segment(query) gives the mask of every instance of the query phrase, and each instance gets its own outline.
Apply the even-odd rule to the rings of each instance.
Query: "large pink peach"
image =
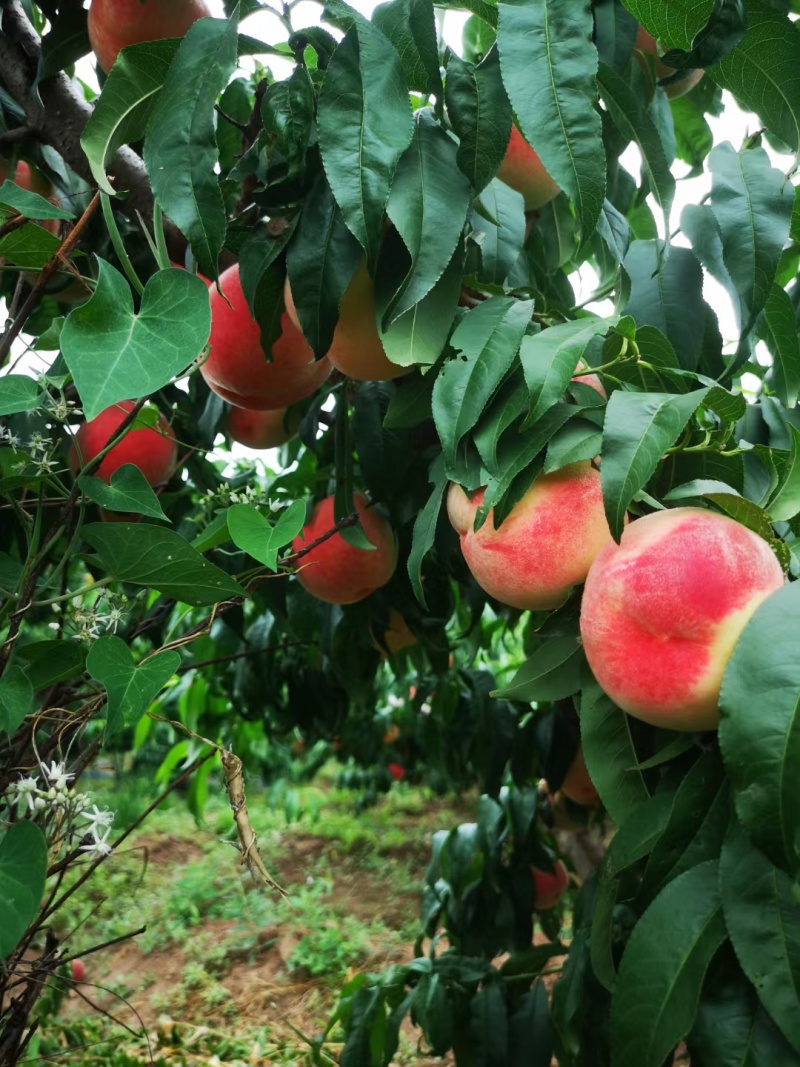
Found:
[[[93,472],[94,476],[108,483],[116,470],[126,464],[133,464],[139,468],[152,487],[167,481],[176,463],[177,449],[174,433],[164,417],[159,414],[155,426],[129,430],[126,434],[105,456]],[[76,432],[69,456],[70,467],[75,474],[103,450],[111,437],[134,407],[134,401],[123,401],[107,408],[90,421],[81,423]]]
[[[688,731],[717,728],[719,718],[718,701],[724,669],[742,630],[761,602],[784,583],[783,571],[766,541],[736,521],[705,509],[685,507],[653,513],[629,524],[619,544],[609,544],[599,554],[589,573],[583,596],[580,625],[586,656],[600,686],[626,712],[656,726]]]
[[[475,515],[484,498],[483,489],[476,492],[470,500],[459,485],[451,484],[447,504],[451,524],[460,535],[462,551],[468,567],[480,586],[501,603],[522,609],[543,610],[560,606],[575,586],[583,582],[597,553],[612,540],[604,512],[600,476],[589,462],[573,464],[551,474],[539,475],[499,528],[495,529],[492,512],[477,534],[473,529]]]
[[[277,447],[287,442],[296,434],[300,421],[299,415],[295,415],[287,421],[285,408],[273,410],[250,410],[232,406],[225,423],[225,428],[233,440],[252,449],[265,449]]]
[[[373,281],[367,270],[366,261],[362,261],[344,294],[339,308],[339,317],[326,358],[341,372],[351,378],[362,381],[387,381],[408,374],[412,368],[400,366],[390,361],[384,350],[377,330]],[[297,328],[301,328],[287,277],[284,294],[285,306],[290,319]]]
[[[298,561],[298,579],[307,591],[317,598],[328,603],[349,604],[362,600],[391,579],[397,564],[397,544],[392,528],[386,519],[373,508],[368,508],[366,498],[360,494],[354,494],[354,503],[360,524],[374,550],[362,549],[350,544],[340,533],[334,534]],[[335,526],[333,496],[329,496],[316,505],[311,519],[292,543],[293,552],[300,551]]]
[[[210,338],[210,354],[199,369],[211,389],[232,405],[249,409],[262,410],[283,408],[313,393],[333,370],[327,358],[315,361],[311,350],[286,313],[281,318],[282,332],[273,345],[270,362],[261,345],[259,326],[251,316],[241,285],[238,263],[220,275],[221,295],[213,285],[209,288],[212,322]]]
[[[538,209],[556,197],[561,190],[545,169],[538,155],[523,137],[516,126],[512,126],[509,144],[504,158],[496,175],[508,185],[522,194],[526,211]]]
[[[102,70],[108,74],[122,47],[159,39],[183,37],[194,22],[213,13],[203,0],[92,0],[88,14],[88,32],[91,47]]]
[[[658,56],[658,48],[656,40],[640,26],[638,30],[635,42],[635,49],[648,55],[656,57],[655,64],[656,77],[660,80],[669,78],[676,73],[676,69],[665,64]],[[703,76],[705,70],[701,69],[688,69],[682,72],[681,78],[662,87],[668,98],[675,99],[687,93],[699,83]]]

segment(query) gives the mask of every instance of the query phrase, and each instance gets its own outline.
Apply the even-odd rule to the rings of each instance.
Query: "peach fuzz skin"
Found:
[[[286,408],[261,411],[232,407],[226,420],[225,427],[227,432],[234,441],[253,449],[265,449],[277,447],[289,441],[295,435],[300,419],[294,416],[287,425],[286,416]]]
[[[543,870],[533,867],[531,868],[534,884],[534,891],[535,907],[537,911],[547,910],[555,906],[569,885],[569,874],[562,860],[555,860],[553,872]]]
[[[92,474],[107,483],[118,468],[126,464],[135,464],[152,487],[167,481],[177,460],[177,448],[173,431],[163,416],[159,415],[156,426],[129,430],[123,439],[109,451]],[[72,470],[75,474],[103,449],[114,432],[134,407],[134,401],[123,401],[106,409],[93,419],[80,425],[70,451],[69,462]]]
[[[583,596],[580,625],[587,659],[601,688],[626,712],[653,725],[684,731],[715,729],[719,720],[718,700],[725,666],[746,623],[765,598],[785,584],[782,569],[765,540],[728,517],[698,508],[678,508],[638,518],[627,527],[619,545],[611,544],[601,551],[590,570]]]
[[[360,549],[350,544],[337,532],[299,560],[297,576],[304,588],[313,596],[328,603],[349,604],[358,602],[389,581],[397,566],[397,547],[393,531],[387,520],[373,508],[368,508],[366,498],[360,494],[354,494],[354,501],[360,524],[369,541],[375,546],[374,550]],[[335,526],[333,496],[329,496],[316,505],[311,519],[292,543],[292,552],[298,552],[330,530]]]
[[[505,183],[522,194],[526,211],[538,209],[556,197],[561,190],[545,169],[538,155],[523,137],[516,126],[512,126],[510,141],[497,175]]]
[[[471,501],[460,486],[452,484],[448,493],[447,507],[451,523],[460,536],[463,555],[474,578],[486,592],[500,602],[519,609],[544,610],[561,606],[574,586],[583,582],[597,553],[612,541],[603,508],[600,474],[588,462],[572,464],[554,473],[539,476],[499,528],[495,530],[491,513],[477,534],[473,529],[475,513],[485,497],[482,489],[474,493]]]
[[[675,68],[668,66],[659,58],[657,43],[653,37],[640,26],[638,30],[634,46],[636,50],[655,57],[655,70],[656,76],[659,80],[666,79],[676,73]],[[704,75],[704,69],[689,69],[684,72],[685,76],[678,81],[661,87],[669,99],[674,99],[684,95],[697,85]]]
[[[88,32],[91,47],[102,70],[108,74],[121,48],[148,41],[184,36],[192,24],[199,19],[213,14],[203,0],[92,0],[88,15]]]
[[[221,294],[214,285],[209,289],[212,321],[209,356],[199,369],[211,389],[232,405],[253,410],[271,410],[283,408],[312,394],[331,373],[332,366],[326,358],[315,362],[311,350],[285,312],[281,319],[282,333],[272,346],[272,362],[268,362],[261,345],[259,328],[250,313],[241,285],[238,265],[233,265],[220,276]]]
[[[367,271],[366,262],[362,261],[344,294],[340,306],[338,323],[334,331],[332,343],[326,357],[339,371],[351,378],[362,381],[388,381],[408,374],[412,368],[399,366],[388,359],[381,343],[375,319],[374,284]],[[287,313],[298,330],[302,329],[297,314],[288,277],[283,294]]]

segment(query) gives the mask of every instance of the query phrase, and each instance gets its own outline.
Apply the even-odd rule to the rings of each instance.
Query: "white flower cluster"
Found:
[[[128,599],[122,594],[116,594],[108,590],[104,590],[92,606],[82,604],[65,613],[62,621],[50,623],[48,627],[56,631],[68,623],[75,627],[74,639],[88,643],[105,632],[117,633],[117,629],[125,620],[127,614],[123,605]],[[61,614],[61,604],[52,604],[53,613]]]
[[[49,766],[41,763],[39,776],[24,775],[11,786],[3,798],[11,812],[15,810],[18,817],[28,817],[40,823],[45,831],[53,830],[48,836],[50,845],[59,844],[75,845],[80,840],[79,851],[99,855],[108,855],[113,849],[107,842],[115,815],[106,809],[100,810],[86,794],[77,792],[69,785],[75,775],[67,772],[65,764],[52,761]]]
[[[56,457],[58,443],[38,432],[34,432],[24,446],[37,473],[44,475],[52,473],[60,464]],[[15,453],[20,449],[21,443],[19,436],[5,429],[0,432],[0,442],[9,445]],[[21,473],[28,467],[28,459],[24,457],[12,468]]]

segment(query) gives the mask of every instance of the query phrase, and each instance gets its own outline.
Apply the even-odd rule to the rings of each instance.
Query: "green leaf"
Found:
[[[157,272],[147,281],[139,312],[135,313],[131,289],[123,276],[105,260],[98,260],[99,272],[97,288],[87,303],[74,309],[67,317],[61,335],[62,352],[79,392],[87,419],[93,418],[111,404],[152,394],[186,369],[201,352],[210,335],[210,307],[207,287],[200,278],[184,270],[170,269]]]
[[[634,318],[638,326],[654,326],[670,340],[678,358],[680,367],[689,370],[696,369],[700,355],[703,335],[697,324],[703,321],[702,270],[699,262],[690,249],[672,246],[665,261],[660,241],[633,241],[623,265],[631,280],[631,291],[624,311]]]
[[[383,34],[360,16],[337,47],[328,66],[320,95],[317,118],[320,148],[326,175],[348,227],[365,250],[370,270],[374,269],[382,233],[383,217],[395,168],[413,135],[410,104],[402,65],[395,49]]]
[[[612,534],[618,541],[622,533],[626,511],[634,497],[648,482],[666,449],[672,446],[704,398],[708,390],[703,389],[680,395],[657,393],[628,393],[618,390],[613,393],[606,408],[603,440],[601,476],[605,509]]]
[[[288,79],[275,82],[266,90],[261,109],[263,127],[271,150],[277,151],[291,163],[298,163],[301,169],[312,131],[314,112],[314,93],[307,70],[302,66],[297,66]]]
[[[42,38],[40,62],[36,85],[72,65],[88,53],[90,49],[87,28],[87,12],[77,3],[59,5],[58,13],[53,17],[48,13],[51,23],[51,29]]]
[[[431,394],[437,376],[432,373],[407,376],[400,381],[390,402],[383,424],[386,429],[408,429],[418,425],[431,416]]]
[[[573,463],[592,459],[599,455],[602,447],[602,431],[595,424],[584,419],[572,419],[551,440],[548,446],[543,469],[545,473],[551,473]]]
[[[137,666],[125,641],[115,635],[105,635],[94,642],[87,656],[86,667],[91,677],[102,683],[107,693],[107,718],[105,736],[109,738],[125,727],[134,725],[180,666],[181,659],[178,651],[170,650],[158,652]]]
[[[522,702],[544,702],[562,699],[579,691],[582,683],[582,668],[585,663],[585,657],[579,641],[576,637],[555,637],[541,639],[531,656],[507,685],[493,691],[490,696]]]
[[[521,344],[520,357],[530,397],[530,410],[523,427],[529,427],[560,399],[576,372],[578,362],[593,338],[608,331],[616,323],[616,318],[602,319],[591,317],[562,323],[548,328],[535,335],[525,337]]]
[[[668,47],[688,50],[691,46],[694,38],[706,24],[711,16],[715,0],[680,0],[676,3],[654,3],[650,0],[624,0],[624,5],[649,34]]]
[[[29,223],[0,237],[0,257],[25,270],[39,270],[52,259],[60,246],[60,239],[36,223]]]
[[[17,664],[13,663],[6,668],[0,678],[0,730],[13,734],[33,708],[34,691],[30,681],[22,670]]]
[[[723,948],[713,963],[703,990],[696,1020],[686,1043],[692,1062],[727,1067],[767,1067],[780,1064],[797,1064],[798,1058],[762,1006],[753,987],[742,972],[732,951]]]
[[[719,224],[725,267],[735,287],[741,307],[741,321],[745,332],[749,332],[757,316],[764,307],[772,287],[783,247],[788,238],[793,202],[792,186],[788,186],[781,171],[773,167],[765,151],[760,148],[743,149],[738,154],[728,142],[715,146],[709,157],[712,185],[710,205]]]
[[[436,121],[428,109],[416,112],[413,140],[398,162],[387,206],[387,213],[400,234],[412,260],[412,267],[386,312],[394,319],[414,306],[428,294],[449,265],[458,244],[470,204],[470,190],[468,181],[455,166],[456,146]]]
[[[523,0],[498,3],[498,46],[503,79],[521,131],[540,158],[548,173],[575,203],[583,239],[588,240],[595,228],[605,196],[606,163],[599,115],[596,109],[598,55],[591,38],[593,26],[590,8],[585,5],[576,6],[574,0],[543,0],[533,4]]]
[[[772,594],[759,606],[742,633],[725,670],[720,698],[721,718],[719,730],[720,748],[732,783],[737,814],[753,843],[787,871],[795,871],[800,857],[800,809],[797,786],[800,769],[800,658],[797,654],[797,628],[800,623],[800,585],[793,583]]]
[[[598,75],[598,85],[602,99],[617,128],[627,140],[636,144],[641,155],[644,174],[647,178],[651,192],[662,211],[666,228],[669,229],[669,216],[675,192],[675,180],[670,170],[670,162],[666,156],[660,136],[646,107],[629,84],[613,70],[601,63]]]
[[[237,65],[237,21],[201,18],[191,26],[181,42],[148,121],[144,147],[144,159],[153,192],[162,209],[187,238],[201,272],[212,278],[218,277],[217,261],[225,239],[227,224],[225,209],[215,169],[219,156],[215,130],[215,103]]]
[[[546,987],[540,978],[534,982],[533,988],[521,997],[508,1023],[509,1031],[509,1056],[507,1061],[508,1067],[550,1067],[552,1055],[553,1041]]]
[[[505,999],[500,981],[486,981],[470,1001],[468,1032],[471,1051],[475,1067],[499,1067],[508,1063],[508,1019]]]
[[[781,479],[780,484],[768,506],[769,514],[773,522],[788,521],[800,513],[800,432],[793,425],[789,424],[788,430],[791,436],[792,443],[790,459]]]
[[[17,413],[31,411],[38,407],[42,396],[37,380],[26,375],[8,374],[0,379],[0,416],[4,416]]]
[[[631,734],[631,719],[609,699],[595,683],[584,687],[580,704],[581,742],[589,775],[612,819],[621,828],[634,810],[648,799],[649,794],[641,774],[636,768],[637,758]]]
[[[726,937],[718,884],[718,862],[712,861],[699,865],[679,876],[662,891],[635,926],[623,955],[611,1005],[611,1067],[663,1067],[666,1058],[691,1028],[696,1015],[701,987],[711,959]]]
[[[112,186],[106,174],[106,166],[121,145],[135,143],[143,138],[151,115],[180,42],[171,38],[126,47],[121,51],[108,76],[98,99],[81,136],[81,146],[87,158],[94,179],[99,188],[110,195],[123,191]]]
[[[32,220],[46,220],[51,219],[66,220],[75,218],[74,213],[58,207],[37,193],[21,187],[13,181],[5,179],[0,187],[0,205],[10,208],[16,213]]]
[[[85,650],[77,641],[49,640],[24,645],[15,650],[13,664],[23,670],[35,691],[43,690],[56,683],[74,678],[81,674],[84,668]]]
[[[796,1051],[800,1051],[800,911],[792,879],[753,846],[740,826],[733,821],[723,848],[720,866],[720,882],[725,921],[736,953],[743,970],[754,986],[761,1002]]]
[[[477,423],[484,409],[514,361],[533,310],[533,302],[504,297],[491,297],[466,314],[452,335],[451,346],[462,354],[445,363],[434,384],[432,398],[433,416],[442,445],[446,464],[453,467],[459,442]]]
[[[482,209],[496,222],[491,222],[476,209],[472,215],[473,234],[480,243],[481,269],[479,277],[482,282],[502,286],[520,256],[525,238],[526,226],[523,196],[499,179],[493,179],[483,191],[480,198]]]
[[[728,824],[729,794],[719,753],[711,749],[700,757],[686,774],[677,789],[667,825],[652,851],[640,887],[637,903],[648,904],[662,887],[687,870],[707,860],[718,860]]]
[[[701,168],[713,145],[713,134],[701,106],[699,106],[693,94],[690,93],[669,102],[673,118],[677,157],[693,168]]]
[[[290,543],[302,530],[305,520],[306,507],[304,501],[296,500],[285,510],[281,512],[274,525],[270,523],[252,505],[236,504],[229,508],[227,514],[227,525],[231,538],[236,545],[271,570],[276,570],[278,554],[281,548]]]
[[[142,523],[96,523],[83,527],[82,535],[98,552],[105,570],[117,580],[153,588],[167,596],[191,605],[213,604],[229,597],[242,596],[246,593],[233,578],[206,560],[180,535],[165,528]]]
[[[445,347],[457,309],[461,289],[464,251],[460,242],[447,268],[433,287],[422,300],[397,318],[383,331],[380,324],[396,290],[396,286],[391,281],[386,285],[379,269],[376,285],[375,306],[379,337],[387,357],[399,366],[429,366],[436,362]],[[434,375],[430,375],[426,387],[429,394],[433,386]]]
[[[0,927],[0,959],[6,959],[20,942],[37,913],[44,894],[48,861],[47,856],[47,844],[40,828],[30,821],[24,820],[9,827],[0,842],[0,907],[4,919]]]
[[[480,193],[495,175],[505,155],[511,135],[512,110],[501,79],[498,50],[494,46],[477,66],[465,62],[452,52],[448,60],[445,93],[448,115],[459,141],[457,156],[458,167],[469,180],[475,192]]]
[[[800,149],[800,85],[796,76],[800,63],[800,31],[795,23],[764,0],[747,0],[748,29],[743,39],[727,57],[707,72],[722,88],[730,90],[744,110],[756,112],[764,124],[796,152]]]
[[[342,215],[324,175],[320,175],[304,202],[295,234],[287,250],[287,268],[293,299],[304,337],[316,355],[321,358],[330,349],[342,299],[358,267],[363,255],[360,246],[346,226]]]
[[[132,464],[126,464],[113,472],[109,485],[95,477],[85,475],[78,478],[78,483],[82,492],[97,504],[112,511],[123,512],[131,512],[166,521],[170,521],[161,508],[158,498],[138,467]]]
[[[407,569],[414,593],[419,603],[427,610],[427,605],[422,578],[422,564],[425,557],[433,546],[444,493],[447,483],[442,456],[438,456],[431,465],[428,481],[434,488],[427,502],[418,514],[414,523],[411,549],[408,556]]]
[[[376,7],[372,16],[373,23],[391,41],[400,57],[408,88],[435,97],[441,102],[443,95],[433,3],[429,0],[391,0]]]
[[[788,293],[777,285],[773,285],[766,303],[759,331],[759,335],[766,344],[773,358],[774,375],[773,388],[781,402],[788,408],[795,408],[800,392],[800,344],[793,305]]]

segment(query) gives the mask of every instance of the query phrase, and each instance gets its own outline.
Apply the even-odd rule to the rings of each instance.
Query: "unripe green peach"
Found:
[[[635,520],[626,528],[619,545],[611,542],[598,554],[588,575],[582,602],[580,628],[587,659],[601,688],[626,712],[655,726],[688,731],[714,729],[719,721],[718,703],[724,668],[746,624],[761,603],[784,584],[783,570],[766,541],[731,518],[700,508],[684,507],[657,512]]]

